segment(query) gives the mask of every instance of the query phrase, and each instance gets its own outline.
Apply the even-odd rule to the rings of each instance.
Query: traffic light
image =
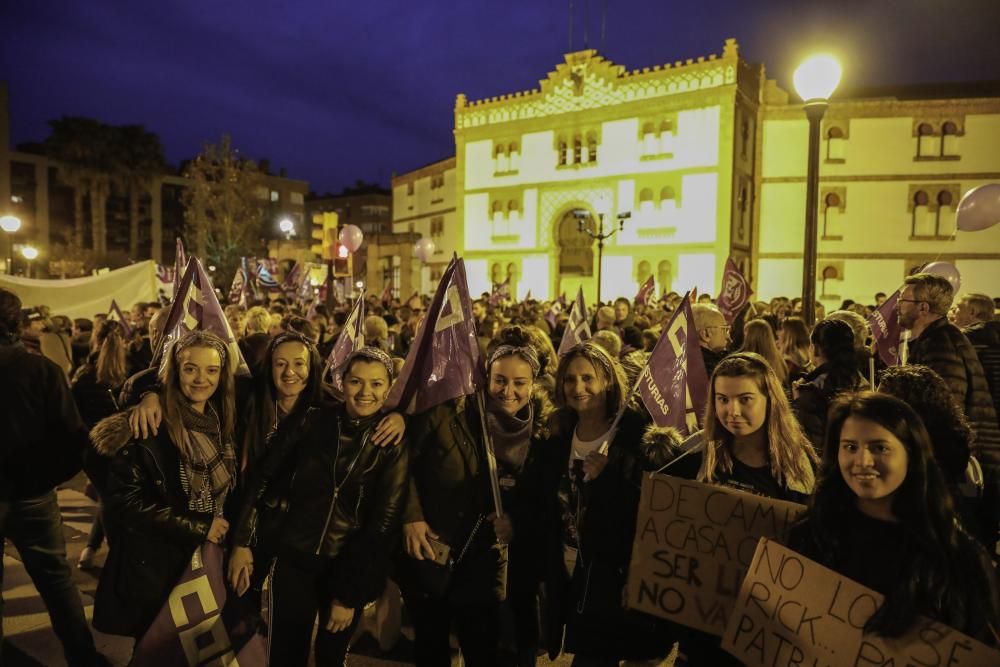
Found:
[[[322,212],[313,215],[313,228],[311,234],[314,241],[311,247],[311,251],[325,260],[334,260],[331,248],[332,244],[337,243],[338,233],[338,215],[334,212]]]
[[[333,268],[333,273],[335,277],[350,277],[353,275],[352,270],[352,261],[351,254],[348,248],[338,241],[334,241],[329,247],[329,254],[332,258]]]

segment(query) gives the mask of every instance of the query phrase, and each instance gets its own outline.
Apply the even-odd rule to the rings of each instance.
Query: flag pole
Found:
[[[481,427],[489,474],[489,478],[496,517],[504,516],[499,486],[497,465],[494,447],[486,419],[485,401],[484,397],[485,389],[477,389],[476,395]]]

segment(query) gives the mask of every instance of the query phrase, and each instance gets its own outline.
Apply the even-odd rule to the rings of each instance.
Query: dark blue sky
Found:
[[[338,190],[360,178],[388,183],[389,176],[453,154],[453,108],[456,93],[465,92],[470,100],[536,87],[568,49],[569,0],[442,1],[244,0],[152,1],[66,0],[4,0],[0,5],[0,78],[9,81],[12,142],[41,141],[47,134],[46,120],[64,115],[90,116],[111,124],[138,123],[161,135],[169,160],[177,163],[228,131],[245,156],[270,159],[272,168],[287,167],[289,176],[309,180],[313,191]],[[816,49],[833,50],[843,57],[846,84],[872,85],[1000,79],[1000,0],[884,0],[796,1],[706,0],[687,4],[662,0],[575,0],[575,48],[582,48],[584,15],[589,4],[590,47],[600,48],[600,7],[608,5],[605,56],[629,69],[721,52],[724,38],[737,37],[745,59],[766,64],[768,75],[790,89],[791,73],[801,56]]]

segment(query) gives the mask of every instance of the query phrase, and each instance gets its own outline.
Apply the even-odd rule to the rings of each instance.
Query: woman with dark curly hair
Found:
[[[820,481],[812,503],[802,522],[793,531],[789,545],[795,550],[886,596],[882,605],[866,624],[865,632],[896,638],[908,632],[920,615],[931,618],[987,643],[993,643],[1000,602],[995,572],[988,554],[957,522],[952,499],[933,456],[931,441],[920,417],[905,402],[886,394],[866,392],[837,398],[830,411]]]
[[[882,373],[878,392],[892,395],[908,403],[922,418],[931,437],[934,458],[940,467],[964,525],[989,549],[996,544],[998,519],[994,484],[984,484],[982,468],[977,460],[971,456],[975,435],[943,378],[930,368],[922,365],[891,366]]]
[[[807,436],[818,452],[822,449],[825,427],[826,413],[833,398],[839,393],[869,388],[862,374],[854,342],[854,333],[849,324],[839,320],[827,319],[816,324],[810,336],[813,370],[792,385],[793,410]]]

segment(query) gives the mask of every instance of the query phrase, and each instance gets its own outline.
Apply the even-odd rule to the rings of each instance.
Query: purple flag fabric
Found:
[[[187,569],[183,573],[147,632],[137,641],[130,664],[134,667],[194,667],[214,665],[239,665],[243,667],[264,667],[268,658],[264,638],[257,633],[252,613],[238,597],[229,598],[223,571],[223,551],[218,545],[207,543],[196,550]]]
[[[113,321],[117,321],[122,327],[125,338],[130,339],[132,338],[132,329],[127,319],[114,299],[112,300],[109,311],[107,315],[107,319]]]
[[[564,304],[557,300],[558,301],[553,302],[544,317],[549,324],[552,330],[554,331],[556,327],[559,315],[563,312]]]
[[[324,375],[330,371],[332,383],[338,390],[343,390],[343,366],[352,353],[356,350],[364,346],[363,325],[365,317],[365,308],[364,291],[362,291],[327,359]]]
[[[181,238],[177,236],[175,247],[175,257],[173,281],[173,299],[176,299],[179,288],[181,277],[187,265],[187,260],[184,245]]]
[[[654,277],[650,275],[640,288],[635,298],[635,303],[638,305],[645,305],[648,303],[650,295],[654,292],[655,286]]]
[[[237,304],[244,300],[243,293],[247,282],[245,273],[242,267],[236,270],[231,287],[229,291],[228,300],[230,304]]]
[[[153,363],[161,362],[163,350],[169,343],[178,339],[188,332],[195,330],[211,331],[220,337],[227,345],[229,358],[235,361],[236,375],[250,376],[250,372],[215,293],[211,280],[198,259],[193,256],[189,261],[188,265],[180,281],[178,294],[171,305],[164,329],[165,335]]]
[[[390,391],[385,403],[387,410],[399,408],[409,414],[420,413],[445,401],[473,393],[482,383],[482,367],[463,260],[454,257],[444,273],[425,317],[421,323],[407,355],[402,372]]]
[[[298,290],[303,276],[303,267],[300,262],[296,262],[290,271],[286,275],[282,284],[284,290],[294,292]]]
[[[572,306],[564,334],[561,340],[557,356],[561,358],[564,354],[577,345],[591,338],[591,333],[587,317],[587,312],[581,287]]]
[[[731,324],[739,313],[745,306],[753,292],[750,288],[749,284],[731,257],[727,258],[721,289],[716,304],[724,316],[728,324]]]
[[[901,332],[896,306],[900,295],[900,290],[896,290],[869,318],[869,323],[872,333],[875,346],[882,361],[888,366],[893,366],[899,364],[899,348]]]
[[[505,302],[510,300],[511,296],[510,276],[502,283],[495,283],[493,286],[490,298],[490,304],[494,306],[501,305]]]
[[[708,380],[694,323],[690,300],[686,297],[666,326],[637,382],[640,396],[655,423],[662,427],[674,427],[687,435],[699,429],[708,397]]]

